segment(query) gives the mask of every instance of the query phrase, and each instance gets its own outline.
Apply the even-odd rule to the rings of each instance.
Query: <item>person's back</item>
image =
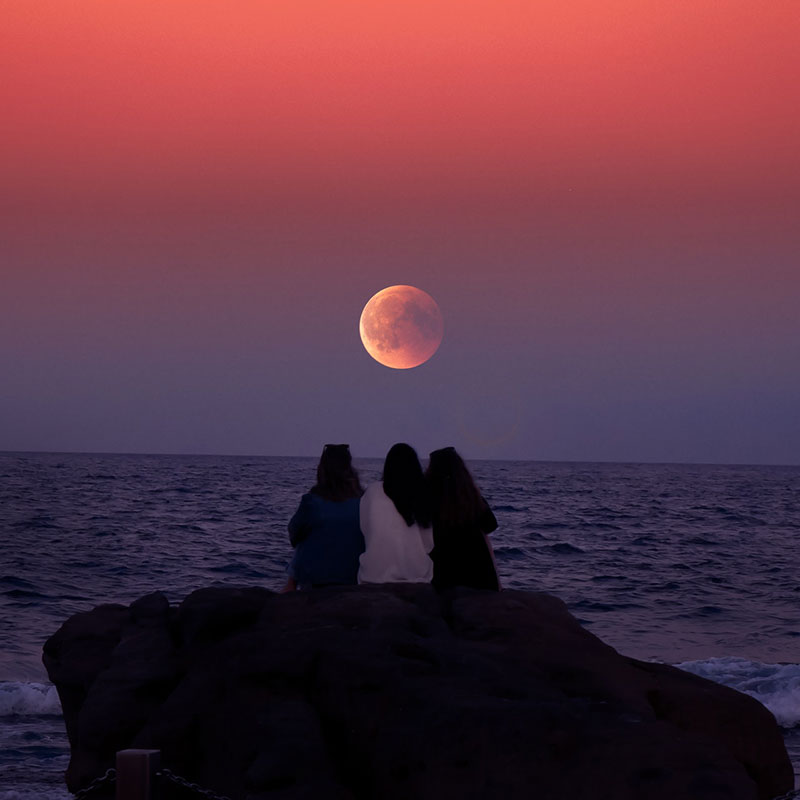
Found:
[[[434,564],[433,583],[439,590],[458,586],[498,591],[499,584],[491,548],[485,536],[497,528],[496,518],[487,504],[484,512],[478,516],[470,523],[451,524],[441,521],[434,521],[434,549],[431,554]]]
[[[334,584],[352,584],[357,583],[358,559],[364,548],[364,539],[361,532],[359,508],[360,498],[354,497],[338,501],[328,500],[310,491],[303,496],[298,510],[289,524],[290,539],[297,549],[294,564],[294,578],[299,586],[318,586]]]
[[[376,583],[406,581],[415,582],[430,582],[433,575],[433,563],[428,554],[434,545],[430,527],[424,529],[414,522],[410,527],[397,511],[392,500],[386,495],[382,482],[377,482],[369,486],[361,499],[360,522],[365,544],[365,552],[361,555],[358,576],[359,583]]]
[[[427,488],[417,454],[409,444],[399,443],[390,448],[385,461],[382,480],[369,486],[361,500],[361,526],[365,541],[365,551],[361,556],[358,577],[359,583],[408,582],[430,582],[433,574],[433,564],[428,554],[433,546]]]
[[[496,518],[476,487],[467,467],[453,447],[432,451],[426,477],[430,488],[433,508],[433,528],[434,548],[431,554],[434,565],[433,583],[439,590],[459,586],[497,591],[500,587],[493,552],[488,535],[497,528]]]
[[[363,491],[347,445],[325,445],[317,470],[317,481],[311,491],[303,495],[298,509],[288,524],[291,544],[297,549],[289,567],[290,576],[285,590],[340,584],[355,584],[357,580],[359,554],[365,549],[359,521],[359,503]]]

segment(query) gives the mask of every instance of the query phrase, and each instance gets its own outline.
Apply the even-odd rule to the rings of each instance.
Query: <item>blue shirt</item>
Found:
[[[292,544],[296,546],[296,552],[293,562],[294,577],[298,585],[357,584],[359,556],[365,549],[359,514],[360,498],[356,497],[337,502],[327,500],[313,493],[302,495],[300,506],[290,521],[288,526]]]

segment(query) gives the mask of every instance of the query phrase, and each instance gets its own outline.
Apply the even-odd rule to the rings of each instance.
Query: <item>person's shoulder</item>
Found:
[[[301,505],[306,506],[310,506],[324,502],[323,498],[315,493],[311,491],[304,493],[301,497]]]
[[[376,481],[367,487],[361,499],[361,508],[373,510],[378,514],[382,510],[387,503],[391,503],[391,501],[385,493],[382,481]]]
[[[373,499],[385,494],[383,488],[383,483],[379,480],[368,485],[361,498],[366,498]]]

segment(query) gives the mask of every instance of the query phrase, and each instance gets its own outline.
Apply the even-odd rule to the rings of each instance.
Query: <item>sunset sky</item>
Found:
[[[422,453],[452,443],[470,458],[800,463],[800,7],[795,0],[541,0],[521,2],[425,2],[136,0],[132,2],[14,0],[0,4],[0,450],[34,450],[315,455],[325,442],[349,442],[355,455],[381,456],[394,441],[407,440]],[[358,317],[370,296],[391,284],[414,284],[436,298],[445,320],[444,342],[429,363],[409,371],[388,370],[370,358],[359,342]]]

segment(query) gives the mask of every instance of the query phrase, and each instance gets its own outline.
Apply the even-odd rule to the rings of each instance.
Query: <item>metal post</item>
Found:
[[[157,796],[157,772],[160,767],[160,750],[129,749],[116,752],[116,800],[155,800]]]

